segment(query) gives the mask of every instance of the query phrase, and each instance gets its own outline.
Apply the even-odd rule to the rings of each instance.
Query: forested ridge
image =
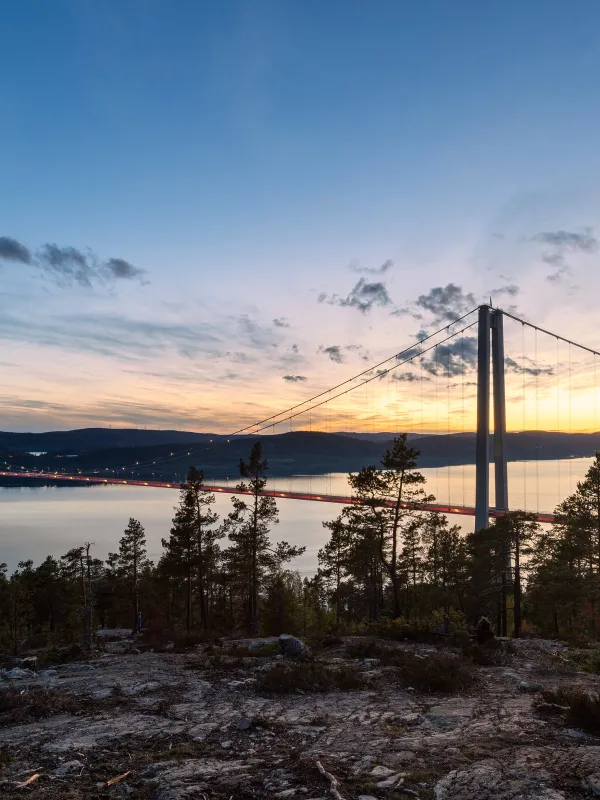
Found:
[[[330,537],[318,555],[319,567],[313,578],[302,578],[293,568],[293,559],[304,550],[275,540],[278,511],[275,498],[260,496],[268,481],[268,464],[259,441],[239,464],[239,490],[250,494],[231,497],[231,511],[221,520],[213,510],[214,496],[203,488],[203,471],[190,467],[170,529],[162,540],[163,552],[157,564],[148,560],[143,520],[130,519],[116,550],[104,561],[95,557],[93,543],[83,541],[59,559],[49,556],[37,566],[31,561],[22,562],[10,577],[4,564],[0,574],[0,645],[5,652],[20,653],[47,646],[76,644],[90,648],[96,628],[128,628],[141,633],[150,642],[179,637],[183,641],[226,633],[271,634],[315,634],[372,631],[409,637],[424,632],[448,633],[487,616],[498,634],[556,636],[581,641],[595,639],[600,631],[600,459],[598,455],[574,493],[557,506],[555,525],[542,528],[529,513],[516,511],[492,522],[488,528],[465,535],[443,515],[418,511],[418,504],[431,499],[425,479],[417,468],[418,452],[402,434],[384,451],[379,466],[367,466],[349,477],[352,493],[362,504],[345,507],[338,517],[324,523]],[[383,507],[382,499],[396,501]]]

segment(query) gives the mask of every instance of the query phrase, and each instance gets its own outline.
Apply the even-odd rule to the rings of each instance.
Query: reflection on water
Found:
[[[511,508],[543,512],[552,512],[560,501],[575,489],[577,481],[583,478],[593,459],[583,458],[567,460],[514,462],[508,463],[509,504]],[[475,506],[475,465],[421,469],[427,481],[425,490],[435,496],[440,503],[451,505]],[[300,475],[291,477],[271,478],[268,487],[277,491],[289,491],[346,496],[350,494],[347,476],[344,472],[318,476]],[[494,467],[490,465],[490,506],[495,504],[494,482]],[[212,484],[233,487],[238,481],[216,480]]]
[[[160,557],[162,537],[167,537],[178,494],[174,490],[138,487],[97,486],[93,487],[70,487],[0,488],[0,561],[5,561],[12,570],[20,560],[32,559],[36,565],[48,554],[59,556],[88,540],[95,543],[95,556],[103,558],[117,549],[119,539],[130,517],[138,518],[146,528],[149,555],[154,561]],[[573,459],[568,461],[513,462],[508,465],[510,507],[536,511],[552,511],[558,502],[574,489],[577,481],[582,479],[593,459]],[[336,516],[341,510],[339,506],[301,501],[282,500],[278,503],[281,523],[273,530],[273,539],[306,546],[306,553],[294,561],[294,567],[306,575],[315,572],[318,552],[327,538],[321,523]],[[474,506],[474,465],[424,470],[428,490],[442,503]],[[271,478],[268,487],[278,490],[345,495],[349,493],[346,474],[332,474],[320,476],[297,476],[290,478]],[[222,517],[231,509],[230,496],[217,494],[215,508]],[[465,530],[472,529],[472,518],[458,517]],[[493,506],[493,467],[491,473],[491,502]]]

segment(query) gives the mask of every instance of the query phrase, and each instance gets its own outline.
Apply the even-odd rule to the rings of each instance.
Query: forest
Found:
[[[305,549],[272,540],[279,516],[275,498],[260,495],[268,481],[268,464],[259,441],[254,444],[247,460],[239,460],[240,481],[228,514],[221,520],[213,510],[214,496],[203,488],[203,472],[192,466],[182,487],[169,534],[162,539],[163,553],[157,564],[148,559],[143,524],[132,517],[116,549],[105,561],[94,557],[93,544],[85,541],[58,559],[49,555],[39,566],[23,561],[9,577],[6,565],[0,565],[0,649],[14,655],[45,647],[78,647],[91,650],[97,628],[130,628],[150,645],[173,641],[184,644],[229,634],[276,635],[284,632],[299,635],[372,632],[410,638],[425,634],[446,634],[475,625],[483,615],[489,619],[497,635],[558,637],[578,643],[595,640],[600,630],[600,457],[596,456],[583,481],[556,509],[553,526],[540,526],[531,514],[514,510],[485,528],[466,535],[443,515],[419,511],[420,504],[433,499],[417,466],[419,454],[403,433],[385,451],[378,466],[367,466],[349,477],[353,496],[361,502],[344,508],[338,517],[323,523],[330,536],[318,555],[319,568],[313,578],[302,578],[293,568],[293,559]]]

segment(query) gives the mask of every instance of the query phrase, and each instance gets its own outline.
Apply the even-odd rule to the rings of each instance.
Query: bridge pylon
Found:
[[[493,385],[494,439],[495,507],[499,510],[508,510],[508,492],[506,450],[505,446],[506,430],[503,319],[502,311],[494,309],[487,305],[481,305],[479,309],[478,326],[477,395],[476,468],[476,489],[475,530],[488,527],[490,510],[489,499],[490,431],[490,354],[492,363]]]

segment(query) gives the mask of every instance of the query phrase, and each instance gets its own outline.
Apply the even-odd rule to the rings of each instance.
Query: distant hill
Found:
[[[187,443],[198,443],[220,438],[219,434],[189,432],[188,431],[104,428],[87,428],[67,431],[57,431],[41,433],[22,433],[0,432],[0,447],[15,452],[84,453],[109,448],[144,447],[163,444]]]
[[[0,434],[0,455],[3,461],[16,466],[47,471],[97,471],[105,475],[120,474],[147,479],[181,480],[191,463],[203,469],[207,478],[238,477],[239,458],[247,458],[252,444],[260,438],[273,475],[315,474],[356,471],[367,465],[378,465],[386,448],[392,445],[391,439],[375,441],[366,436],[354,437],[349,434],[300,431],[276,435],[235,437],[229,441],[221,435],[185,432],[105,429],[85,429],[77,431],[55,432],[44,434]],[[591,457],[600,446],[600,433],[578,434],[527,431],[507,434],[507,460],[566,459],[576,457]],[[443,435],[413,436],[410,443],[420,452],[419,467],[437,467],[474,463],[475,433]],[[32,456],[29,452],[44,452],[42,456]],[[490,442],[490,458],[493,452],[493,435]]]
[[[340,431],[338,435],[350,437],[350,438],[363,439],[375,442],[389,442],[398,434],[395,432],[354,432]],[[408,433],[406,437],[410,440],[420,437],[423,434],[412,433]]]

